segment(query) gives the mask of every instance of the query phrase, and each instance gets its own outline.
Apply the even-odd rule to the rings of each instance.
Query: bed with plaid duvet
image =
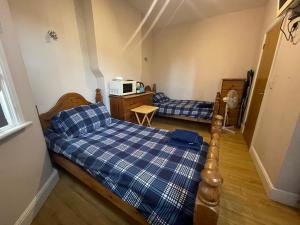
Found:
[[[112,119],[111,124],[99,128],[91,133],[84,134],[79,137],[67,137],[60,135],[49,129],[45,131],[46,142],[49,150],[62,155],[81,167],[93,176],[103,185],[126,202],[136,208],[147,220],[149,224],[182,225],[192,224],[193,220],[193,213],[197,188],[200,181],[200,173],[205,162],[208,144],[204,142],[200,150],[182,149],[171,147],[168,142],[169,131],[141,126],[123,121]]]
[[[158,107],[160,107],[159,108],[156,113],[158,115],[169,115],[184,116],[198,119],[211,120],[213,113],[213,103],[204,101],[186,100],[175,100],[169,99],[169,100],[161,102],[155,102],[154,105]],[[201,107],[201,105],[206,105],[205,107]]]

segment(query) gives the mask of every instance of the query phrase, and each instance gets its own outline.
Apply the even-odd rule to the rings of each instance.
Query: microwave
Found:
[[[120,96],[134,94],[136,93],[136,81],[117,80],[116,80],[112,80],[110,84],[110,87],[109,91],[110,95],[116,95]]]

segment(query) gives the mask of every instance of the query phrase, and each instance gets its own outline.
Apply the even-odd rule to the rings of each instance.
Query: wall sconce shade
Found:
[[[58,39],[57,33],[53,30],[49,30],[48,32],[48,36],[55,41]]]

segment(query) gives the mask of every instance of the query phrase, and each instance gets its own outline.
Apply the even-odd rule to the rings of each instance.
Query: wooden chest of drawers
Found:
[[[147,92],[140,94],[136,94],[124,96],[115,96],[111,95],[110,98],[110,108],[112,117],[117,119],[124,120],[132,122],[137,122],[134,113],[130,111],[132,109],[138,107],[142,105],[153,105],[152,102],[153,93],[151,92]]]
[[[234,109],[229,109],[228,112],[228,125],[232,125],[237,127],[238,123],[239,115],[241,106],[242,96],[244,91],[246,79],[223,79],[222,81],[221,96],[222,102],[221,100],[220,109],[220,114],[224,116],[225,112],[225,106],[226,106],[223,100],[224,97],[226,97],[229,90],[236,90],[238,93],[239,97],[239,101],[238,106]]]

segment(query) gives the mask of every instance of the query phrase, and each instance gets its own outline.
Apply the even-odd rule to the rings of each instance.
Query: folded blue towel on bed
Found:
[[[178,129],[175,130],[175,131],[171,133],[169,141],[169,144],[174,146],[188,148],[199,150],[203,142],[203,138],[196,133],[196,132]]]
[[[179,141],[185,142],[198,144],[202,144],[203,140],[204,139],[200,136],[199,136],[197,132],[189,131],[188,130],[176,129],[176,130],[172,132],[170,136],[172,138],[170,139],[175,139]]]
[[[176,147],[187,149],[189,149],[200,150],[201,146],[201,144],[191,143],[184,142],[176,140],[177,139],[171,139],[170,137],[169,141],[169,145]]]

